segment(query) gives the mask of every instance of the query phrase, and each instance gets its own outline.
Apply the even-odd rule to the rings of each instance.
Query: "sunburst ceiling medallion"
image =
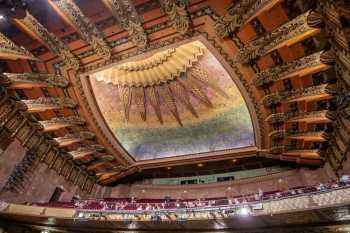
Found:
[[[255,145],[253,129],[249,111],[241,94],[231,77],[219,61],[203,43],[198,40],[153,53],[152,55],[146,54],[140,59],[136,58],[90,75],[91,88],[101,113],[106,123],[125,150],[137,160],[152,159],[233,149]]]
[[[201,42],[194,42],[157,53],[145,59],[125,63],[110,69],[105,70],[92,75],[96,80],[117,86],[120,98],[123,102],[125,118],[129,121],[130,115],[130,109],[134,106],[143,121],[147,121],[147,105],[150,105],[154,110],[160,123],[164,124],[160,104],[163,101],[179,125],[183,126],[177,106],[183,104],[194,117],[198,118],[199,116],[195,108],[190,100],[191,95],[210,109],[214,105],[204,89],[208,88],[228,99],[228,95],[220,88],[215,80],[210,79],[207,72],[198,62],[207,51]]]

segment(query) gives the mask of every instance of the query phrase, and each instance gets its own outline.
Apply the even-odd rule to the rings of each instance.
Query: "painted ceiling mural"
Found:
[[[209,50],[200,41],[194,41],[174,48],[168,49],[134,61],[130,61],[96,73],[90,76],[92,90],[104,119],[119,142],[136,160],[144,160],[210,152],[246,147],[255,145],[253,128],[251,118],[245,102],[240,92],[225,69]]]

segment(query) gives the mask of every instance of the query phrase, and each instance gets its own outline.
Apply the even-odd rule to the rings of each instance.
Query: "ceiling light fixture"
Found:
[[[251,214],[251,211],[249,207],[243,206],[245,207],[241,207],[238,211],[238,214],[242,216],[247,216]]]
[[[5,16],[4,15],[0,15],[0,20],[5,20]]]

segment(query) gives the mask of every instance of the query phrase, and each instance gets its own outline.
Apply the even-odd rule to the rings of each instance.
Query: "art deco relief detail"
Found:
[[[315,86],[314,86],[306,88],[294,89],[296,90],[288,91],[284,91],[270,94],[263,97],[262,102],[265,106],[271,106],[271,105],[286,101],[294,101],[299,98],[311,96],[324,95],[324,94],[328,95],[329,94],[330,95],[335,93],[335,86],[326,84],[323,85]]]
[[[82,38],[82,39],[91,44],[91,45],[99,57],[100,57],[104,60],[109,60],[111,56],[111,50],[107,43],[104,39],[103,33],[99,31],[95,25],[85,16],[75,3],[71,0],[50,0],[51,5],[63,16],[66,21],[76,29]]]
[[[145,87],[164,84],[177,78],[196,64],[200,58],[204,55],[205,49],[200,43],[190,43],[178,47],[178,48],[163,52],[157,53],[145,59],[138,61],[127,62],[109,70],[99,72],[93,75],[98,81],[102,81],[106,83],[110,83],[115,85],[129,87]]]
[[[71,133],[67,134],[62,137],[54,138],[54,140],[57,144],[59,147],[63,147],[68,146],[74,143],[80,142],[86,140],[90,140],[94,138],[95,136],[92,132],[86,131],[80,131],[82,132],[75,133]]]
[[[85,124],[85,122],[82,118],[74,116],[69,116],[71,117],[67,117],[53,118],[49,120],[43,121],[39,121],[37,125],[37,129],[44,131],[52,131],[57,130],[62,128],[71,127],[76,125],[80,125],[80,126]]]
[[[198,62],[207,50],[199,43],[193,42],[179,47],[155,54],[147,59],[125,63],[113,68],[93,74],[91,77],[96,78],[96,80],[114,84],[118,87],[119,96],[122,101],[126,120],[130,118],[130,110],[133,105],[143,121],[147,121],[147,105],[151,105],[155,112],[160,123],[163,124],[163,119],[160,106],[160,102],[164,102],[169,111],[180,125],[183,126],[177,105],[181,102],[194,117],[199,117],[195,109],[190,100],[189,96],[193,96],[199,101],[209,108],[213,108],[213,104],[203,89],[203,84],[225,98],[229,97],[222,88],[209,78],[208,74],[205,70]]]
[[[241,1],[231,3],[227,9],[227,13],[223,16],[219,17],[215,23],[214,27],[216,32],[219,37],[223,38],[228,36],[232,33],[237,31],[241,27],[245,25],[253,18],[255,14],[268,5],[273,1],[269,0],[239,0]]]
[[[272,32],[265,35],[249,43],[242,48],[236,58],[237,61],[241,63],[247,63],[251,60],[264,55],[278,48],[282,45],[289,45],[287,42],[294,38],[301,37],[302,35],[309,36],[318,32],[319,32],[318,28],[322,26],[322,20],[320,15],[315,12],[310,11],[301,15],[281,26]]]
[[[72,108],[76,108],[76,104],[72,99],[65,97],[40,97],[40,98],[28,100],[22,100],[22,101],[27,107],[29,112],[37,112],[44,111],[52,109]]]
[[[308,141],[326,141],[328,138],[327,133],[323,131],[309,131],[307,132],[290,132],[286,133],[286,137],[288,138],[295,139],[301,139],[314,138]]]
[[[256,74],[254,78],[253,83],[257,86],[261,86],[268,83],[277,81],[288,77],[292,77],[292,75],[299,71],[309,69],[323,65],[332,65],[335,60],[332,51],[321,51],[308,56],[300,58],[301,59],[291,61],[278,66],[273,67],[262,71],[262,72]],[[326,67],[322,68],[325,69]]]
[[[187,5],[186,1],[182,0],[160,0],[161,5],[164,12],[164,13],[168,15],[172,24],[172,25],[180,34],[184,34],[188,33],[191,29],[191,23],[190,18],[187,11]]]
[[[335,119],[335,113],[331,111],[325,110],[321,110],[323,111],[302,112],[292,112],[280,113],[272,114],[265,120],[267,121],[271,124],[282,122],[305,121],[316,119],[322,119],[325,121]]]
[[[16,89],[18,88],[22,89],[36,87],[53,87],[64,88],[68,86],[69,82],[62,76],[57,75],[53,74],[35,73],[4,73],[2,76],[0,73],[0,83],[12,89]]]
[[[103,0],[104,3],[109,9],[117,20],[119,24],[122,28],[128,32],[131,39],[136,46],[142,49],[148,45],[148,41],[147,36],[144,29],[142,25],[141,19],[136,10],[131,0]]]
[[[78,160],[84,158],[85,156],[92,155],[97,152],[101,152],[104,151],[104,147],[100,145],[94,144],[96,145],[88,145],[81,147],[80,146],[77,150],[68,152],[72,157],[74,160]]]
[[[56,55],[60,57],[67,67],[75,70],[79,70],[79,61],[76,56],[72,53],[67,45],[59,38],[55,34],[51,33],[39,22],[38,22],[28,11],[23,19],[14,19],[17,24],[36,39],[43,43],[44,45]]]
[[[38,60],[40,59],[35,58],[31,53],[24,48],[16,45],[17,44],[15,44],[3,34],[0,31],[0,58],[13,60],[20,59]]]

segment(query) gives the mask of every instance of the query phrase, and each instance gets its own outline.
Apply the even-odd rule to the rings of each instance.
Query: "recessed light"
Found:
[[[4,20],[5,18],[5,16],[4,15],[0,15],[0,20]]]

